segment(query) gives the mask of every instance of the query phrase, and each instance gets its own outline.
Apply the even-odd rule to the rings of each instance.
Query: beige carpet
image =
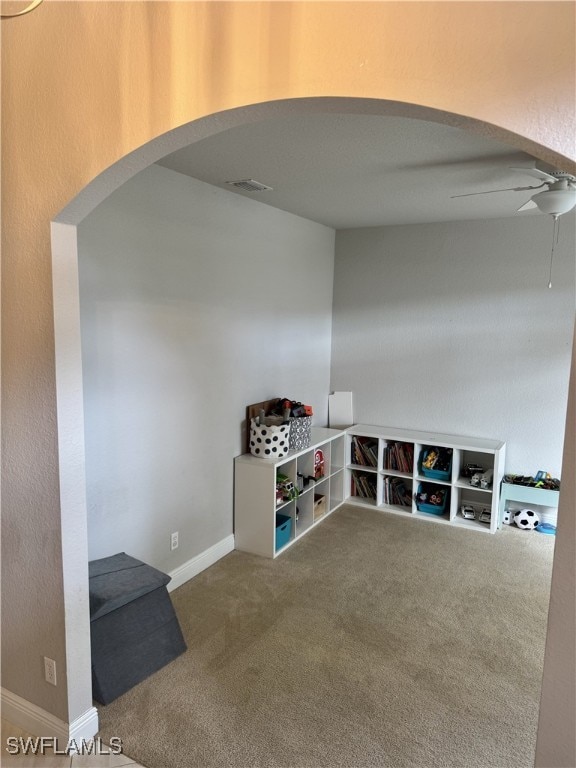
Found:
[[[529,768],[533,761],[554,537],[507,528],[494,536],[344,506],[276,561],[234,552],[171,594],[190,650],[171,664],[99,712],[102,737],[121,736],[126,754],[149,768],[200,768],[216,766],[283,768],[379,767],[394,768]]]

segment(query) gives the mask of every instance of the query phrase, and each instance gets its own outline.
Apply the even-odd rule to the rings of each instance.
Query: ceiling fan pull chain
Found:
[[[555,248],[559,238],[559,218],[558,214],[553,216],[554,222],[553,229],[552,244],[549,273],[549,279],[548,288],[550,289],[552,286],[551,275],[552,277],[552,269],[553,259]]]

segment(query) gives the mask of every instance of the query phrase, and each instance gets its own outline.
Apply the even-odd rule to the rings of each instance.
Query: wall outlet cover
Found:
[[[56,662],[48,657],[44,657],[44,662],[45,680],[49,683],[55,686],[57,685],[56,668]]]

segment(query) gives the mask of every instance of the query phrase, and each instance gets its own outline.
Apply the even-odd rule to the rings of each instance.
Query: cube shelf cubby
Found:
[[[344,480],[346,437],[343,430],[313,427],[310,447],[297,451],[292,450],[282,459],[268,459],[245,454],[235,458],[234,514],[235,518],[235,549],[267,557],[275,557],[321,522],[332,512],[343,503],[346,485]],[[285,475],[297,488],[300,476],[303,486],[296,498],[277,504],[276,487],[278,473]],[[276,511],[291,517],[291,530],[289,539],[278,551],[275,545]],[[324,458],[324,470],[321,476],[315,478],[315,456],[317,450],[321,450]]]
[[[353,426],[346,431],[346,502],[357,505],[471,529],[493,533],[499,528],[499,490],[504,471],[506,443],[500,441],[361,424]],[[492,472],[492,480],[488,487],[474,486],[465,473],[466,467],[474,464]],[[427,500],[438,498],[446,503],[444,507],[424,502],[418,498],[419,491],[428,491]],[[461,512],[463,506],[470,506],[475,514],[473,519],[466,519]],[[431,469],[426,466],[426,458],[431,456],[436,460]]]

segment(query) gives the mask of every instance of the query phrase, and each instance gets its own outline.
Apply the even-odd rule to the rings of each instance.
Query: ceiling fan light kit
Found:
[[[554,216],[560,216],[572,210],[576,205],[576,188],[572,189],[567,187],[559,189],[552,189],[538,193],[531,198],[541,212]]]
[[[540,186],[544,186],[548,188],[532,196],[519,210],[527,210],[536,206],[543,213],[557,217],[571,211],[576,205],[576,177],[563,171],[546,172],[536,168],[511,168],[510,170],[525,172],[537,178],[543,182]]]
[[[517,210],[522,211],[537,207],[542,212],[554,216],[560,216],[572,210],[576,205],[576,177],[563,171],[558,171],[549,173],[533,167],[513,167],[512,171],[526,173],[539,179],[542,183],[538,186],[528,187],[518,187],[494,190],[489,190],[452,196],[456,197],[465,197],[484,194],[489,194],[497,192],[526,191],[539,189],[543,187],[548,189],[534,195]]]
[[[552,236],[552,243],[549,266],[548,289],[552,288],[552,271],[555,249],[559,239],[559,217],[571,211],[576,205],[576,177],[564,172],[557,172],[551,175],[544,181],[548,186],[547,190],[536,194],[523,206],[518,210],[524,210],[536,206],[540,211],[553,217],[554,222]]]
[[[559,237],[559,217],[571,211],[576,205],[576,176],[563,171],[557,171],[547,172],[535,167],[511,167],[511,171],[526,173],[540,180],[541,184],[535,187],[518,187],[457,195],[453,197],[466,197],[481,194],[488,194],[496,192],[526,191],[548,187],[543,191],[535,194],[517,210],[522,211],[536,208],[541,212],[552,216],[554,221],[552,236],[552,244],[550,258],[548,288],[552,288],[552,268],[554,253]]]

